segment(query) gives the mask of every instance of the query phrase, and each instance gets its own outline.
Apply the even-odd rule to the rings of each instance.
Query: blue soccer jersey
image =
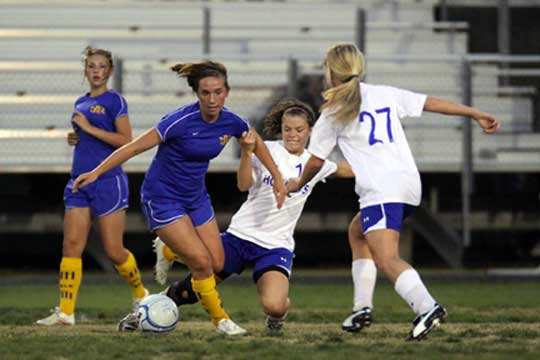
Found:
[[[111,90],[109,90],[104,93],[95,97],[90,97],[89,94],[82,96],[75,102],[73,117],[75,116],[75,112],[79,112],[85,115],[91,125],[100,129],[110,132],[116,132],[116,120],[120,117],[128,114],[128,108],[127,103],[121,94]],[[80,138],[79,142],[75,147],[71,175],[74,178],[83,173],[91,171],[113,152],[117,148],[79,129],[77,125],[73,125]],[[117,175],[123,172],[121,167],[116,167],[101,176],[103,178]]]
[[[218,156],[231,137],[240,138],[243,132],[249,130],[248,122],[224,107],[218,119],[214,123],[209,123],[203,120],[198,102],[182,107],[168,114],[161,119],[156,128],[162,139],[157,152],[146,174],[141,191],[143,199],[156,199],[176,201],[192,204],[197,202],[206,195],[205,178],[210,160]]]

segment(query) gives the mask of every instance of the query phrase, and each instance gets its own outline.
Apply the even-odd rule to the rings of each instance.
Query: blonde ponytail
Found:
[[[325,103],[321,106],[321,110],[327,109],[333,113],[337,121],[343,123],[353,121],[359,114],[361,102],[361,96],[359,84],[364,75],[365,63],[363,55],[353,43],[338,43],[329,48],[325,59],[326,75],[326,79],[329,84],[337,84],[324,92],[323,96]]]

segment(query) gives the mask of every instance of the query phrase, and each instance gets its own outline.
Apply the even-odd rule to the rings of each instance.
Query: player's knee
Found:
[[[395,256],[390,256],[386,255],[384,256],[374,256],[374,261],[379,271],[385,274],[389,273],[394,268],[394,264],[398,261],[399,261],[399,257]]]
[[[78,257],[82,254],[84,246],[84,245],[79,239],[72,237],[64,237],[63,242],[63,251],[62,249],[63,256],[68,257]]]
[[[223,271],[224,261],[224,256],[212,256],[212,262],[213,272],[217,274],[221,273]]]
[[[186,262],[186,264],[194,274],[204,274],[208,273],[209,274],[213,273],[212,260],[208,254],[200,254],[184,259]]]
[[[275,317],[280,317],[287,313],[289,304],[289,302],[287,298],[266,297],[262,297],[261,300],[262,307],[265,314]]]
[[[113,263],[118,265],[122,264],[127,260],[128,254],[126,250],[124,250],[123,246],[108,245],[104,245],[104,250],[107,256]]]

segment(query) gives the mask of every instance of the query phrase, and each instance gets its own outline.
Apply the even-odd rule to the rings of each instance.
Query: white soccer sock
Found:
[[[363,258],[352,261],[352,274],[354,289],[354,302],[353,311],[357,311],[365,307],[373,308],[373,295],[376,281],[377,271],[374,261],[371,259]]]
[[[430,294],[420,278],[419,274],[412,268],[404,271],[397,277],[395,284],[395,290],[409,305],[417,315],[423,314],[429,311],[435,306],[436,302]]]

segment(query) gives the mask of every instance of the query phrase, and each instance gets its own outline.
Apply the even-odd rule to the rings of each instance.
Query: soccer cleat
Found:
[[[168,272],[173,265],[173,261],[168,260],[164,255],[163,250],[165,246],[162,240],[157,236],[153,241],[153,248],[156,255],[156,263],[154,267],[154,271],[155,279],[160,285],[165,285],[167,278]]]
[[[353,311],[342,323],[342,330],[350,332],[359,332],[362,328],[371,326],[372,320],[371,308],[367,307],[363,307],[363,308],[357,311]]]
[[[129,332],[138,330],[139,326],[139,316],[138,312],[128,313],[123,319],[122,318],[119,322],[117,326],[117,330],[123,332]]]
[[[277,333],[281,331],[283,327],[287,314],[286,314],[281,317],[279,317],[267,316],[265,321],[267,330],[272,333]]]
[[[49,326],[62,325],[66,325],[71,326],[75,324],[75,318],[74,314],[68,315],[60,311],[59,307],[56,307],[50,311],[53,313],[47,317],[36,321],[36,324],[40,325]]]
[[[444,322],[447,315],[446,311],[440,304],[435,304],[435,306],[428,312],[418,316],[416,318],[413,322],[413,327],[407,339],[408,340],[420,340],[424,339],[429,332],[434,328],[439,326],[443,322]]]
[[[218,323],[216,327],[216,332],[221,333],[229,336],[233,336],[244,335],[247,331],[239,326],[230,319],[223,319],[218,322]]]
[[[149,291],[145,288],[144,290],[145,292],[143,297],[139,298],[132,298],[132,310],[133,312],[137,312],[137,310],[141,301],[146,297],[149,295]]]

